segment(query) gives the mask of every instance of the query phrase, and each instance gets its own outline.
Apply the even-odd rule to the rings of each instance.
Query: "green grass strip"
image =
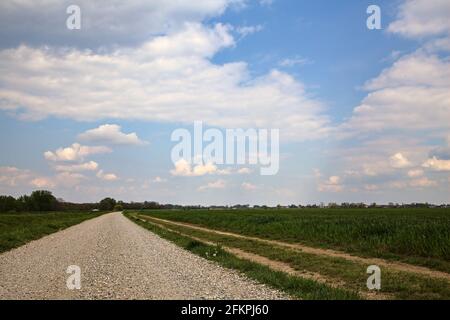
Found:
[[[0,253],[7,251],[25,244],[30,241],[38,239],[44,236],[64,229],[71,226],[92,218],[97,217],[103,213],[92,213],[54,212],[48,213],[29,213],[7,214],[0,214]]]
[[[263,256],[267,258],[289,264],[294,269],[300,271],[310,271],[345,283],[345,288],[358,292],[369,292],[366,286],[366,281],[368,276],[366,272],[367,265],[340,258],[322,256],[286,249],[255,241],[210,233],[185,227],[162,222],[158,221],[157,223],[179,232],[198,238],[224,246],[237,248],[249,252]],[[447,280],[428,277],[407,272],[389,270],[382,267],[382,285],[380,293],[383,293],[395,299],[450,299],[450,284]]]
[[[295,298],[307,300],[353,300],[360,299],[359,295],[354,291],[331,287],[309,279],[291,276],[282,272],[275,271],[265,266],[235,257],[235,256],[226,252],[219,246],[211,246],[156,226],[149,223],[143,222],[130,214],[124,214],[131,220],[145,228],[189,251],[199,256],[216,262],[224,267],[237,270],[243,273],[248,277],[266,285],[284,292]]]

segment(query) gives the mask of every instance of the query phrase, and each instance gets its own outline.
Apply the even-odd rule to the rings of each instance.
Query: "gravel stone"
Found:
[[[29,243],[0,255],[0,299],[224,299],[289,299],[278,291],[249,279],[235,271],[223,268],[216,264],[193,254],[165,240],[128,220],[119,211],[92,219]],[[70,274],[66,273],[68,265],[78,265],[81,269],[81,290],[69,290],[65,284]]]

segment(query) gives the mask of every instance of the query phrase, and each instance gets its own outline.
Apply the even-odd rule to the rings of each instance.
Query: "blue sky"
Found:
[[[19,195],[37,189],[48,189],[68,201],[96,201],[108,195],[127,201],[155,200],[160,202],[190,204],[277,204],[358,201],[367,202],[450,202],[450,57],[450,4],[444,0],[380,1],[283,1],[207,0],[195,2],[145,1],[119,1],[77,2],[81,9],[82,30],[68,30],[65,26],[67,1],[21,1],[9,0],[0,3],[0,149],[0,194]],[[222,166],[198,175],[177,174],[169,154],[174,144],[169,139],[176,128],[191,129],[196,119],[213,128],[263,128],[280,130],[280,170],[276,176],[261,176],[257,167],[243,166]],[[366,26],[367,8],[371,3],[381,7],[382,30],[369,30]]]

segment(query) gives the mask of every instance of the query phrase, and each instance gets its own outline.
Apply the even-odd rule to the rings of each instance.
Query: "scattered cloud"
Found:
[[[77,137],[82,140],[90,142],[98,142],[107,144],[122,145],[143,145],[148,143],[143,141],[138,138],[137,134],[133,132],[128,134],[121,132],[121,126],[114,124],[105,124],[100,126],[97,128],[88,130]]]
[[[218,181],[208,183],[207,185],[201,186],[197,189],[200,191],[203,191],[209,189],[223,189],[226,187],[226,183],[224,180],[218,179],[220,180],[216,180]]]
[[[115,174],[111,173],[104,173],[103,170],[99,170],[96,175],[99,179],[107,181],[113,181],[118,180],[118,178]]]
[[[184,159],[179,159],[175,164],[175,168],[169,172],[174,176],[197,177],[207,175],[229,175],[235,173],[229,168],[219,169],[216,165],[210,162],[203,164],[198,164],[194,165]],[[243,174],[249,172],[247,168],[243,168],[244,170],[237,170],[236,173]]]
[[[235,43],[230,27],[222,24],[207,26],[191,23],[176,32],[156,37],[137,47],[116,49],[112,52],[99,52],[75,49],[60,49],[52,47],[34,47],[23,45],[19,47],[0,51],[0,83],[0,110],[7,110],[21,119],[38,120],[51,116],[82,121],[103,119],[151,121],[178,123],[191,123],[199,119],[212,126],[227,127],[245,127],[283,128],[282,137],[300,141],[324,137],[329,131],[330,121],[328,116],[324,115],[325,107],[322,102],[307,92],[303,84],[287,73],[276,69],[257,77],[252,77],[247,64],[240,61],[223,64],[214,64],[210,58],[223,49],[233,47]]]
[[[253,171],[249,168],[243,167],[245,168],[242,168],[238,169],[237,173],[240,174],[249,174]]]
[[[12,166],[2,166],[4,167],[0,167],[0,185],[4,185],[10,187],[14,187],[21,184],[26,183],[27,183],[31,180],[33,176],[31,172],[32,171],[20,169]]]
[[[259,0],[260,5],[265,6],[271,6],[275,0]]]
[[[352,117],[340,127],[355,134],[369,132],[379,132],[383,130],[408,131],[428,130],[428,133],[437,133],[443,135],[450,130],[450,122],[446,120],[450,118],[450,62],[436,56],[419,51],[405,56],[396,61],[392,66],[386,69],[377,77],[367,82],[364,88],[371,91],[358,107],[354,109]]]
[[[410,188],[423,188],[437,186],[441,178],[432,180],[425,176],[424,168],[436,171],[445,171],[447,167],[447,147],[430,145],[430,141],[441,140],[447,136],[450,129],[450,88],[450,61],[439,50],[450,51],[449,25],[447,17],[450,2],[438,0],[432,1],[413,0],[403,1],[397,18],[388,28],[389,32],[398,34],[405,37],[421,40],[423,45],[411,53],[394,52],[384,62],[393,61],[392,65],[384,69],[375,77],[364,84],[363,88],[368,94],[354,110],[350,118],[337,127],[337,135],[345,139],[350,137],[354,143],[339,152],[345,155],[343,172],[355,172],[347,176],[349,184],[368,186],[384,186],[401,189]],[[402,174],[407,176],[405,180],[401,180]],[[413,167],[423,162],[422,167]],[[408,169],[403,171],[394,169]],[[429,158],[423,163],[425,157]]]
[[[175,176],[201,176],[209,174],[217,174],[218,170],[217,166],[211,163],[204,164],[204,165],[200,164],[193,167],[192,167],[190,163],[184,159],[180,159],[179,161],[175,163],[175,169],[171,170],[171,174]]]
[[[42,189],[43,188],[51,188],[55,187],[55,183],[50,179],[46,178],[36,178],[31,181],[31,185],[34,187]]]
[[[157,183],[162,183],[167,182],[167,179],[162,178],[158,176],[156,177],[152,180],[152,182]]]
[[[364,189],[367,191],[372,192],[370,191],[375,191],[379,190],[379,187],[377,185],[371,184],[366,184],[365,186],[364,184]]]
[[[253,191],[258,189],[259,188],[255,185],[248,182],[243,182],[241,185],[242,189],[246,190],[247,191]]]
[[[424,175],[424,171],[421,169],[411,169],[413,170],[409,170],[407,174],[409,178],[415,178],[420,177]]]
[[[71,172],[62,172],[50,177],[42,176],[30,170],[20,169],[13,167],[0,167],[0,185],[6,185],[10,191],[14,188],[22,190],[23,187],[28,188],[30,186],[35,189],[52,189],[58,187],[63,187],[72,188],[79,185],[82,180],[87,179],[85,176],[79,173]]]
[[[252,26],[244,26],[236,27],[235,30],[241,37],[241,39],[246,37],[249,35],[259,32],[263,30],[263,26],[261,25],[256,25]]]
[[[108,47],[116,45],[129,46],[137,45],[156,35],[176,31],[183,28],[186,23],[197,23],[209,18],[221,15],[228,7],[243,7],[244,0],[204,0],[200,1],[132,0],[125,1],[115,0],[77,0],[75,4],[81,7],[82,13],[82,22],[81,29],[76,32],[72,32],[65,27],[67,17],[65,8],[75,3],[70,0],[9,0],[0,2],[0,36],[3,46],[7,45],[14,46],[27,41],[37,46],[44,44],[85,47]]]
[[[420,188],[437,186],[439,184],[435,181],[431,180],[426,177],[423,177],[419,179],[415,179],[409,182],[409,185],[412,187],[416,187]]]
[[[79,164],[67,165],[59,165],[55,166],[55,171],[71,172],[90,171],[94,171],[98,169],[98,163],[97,163],[93,161],[89,161],[89,162]]]
[[[318,187],[318,191],[323,192],[340,192],[343,190],[343,186],[341,183],[341,178],[338,176],[330,176],[327,180],[320,183],[319,183]]]
[[[87,179],[83,174],[71,172],[62,172],[58,174],[57,174],[55,178],[52,179],[52,181],[55,185],[64,187],[71,188],[78,186],[79,186],[82,180]]]
[[[312,62],[312,61],[306,58],[301,57],[299,56],[295,56],[297,57],[289,58],[285,59],[279,62],[279,66],[284,67],[289,67],[300,66],[313,63]]]
[[[396,154],[390,157],[390,165],[394,168],[399,168],[397,169],[411,167],[412,165],[410,161],[401,153],[396,153]]]
[[[427,160],[422,164],[422,167],[437,171],[450,171],[450,160],[442,160],[438,159],[435,157],[432,158]]]
[[[400,5],[397,19],[388,26],[388,31],[394,33],[411,38],[420,38],[430,36],[446,35],[450,34],[450,21],[448,14],[450,11],[450,2],[446,0],[408,0],[410,1],[405,1]]]
[[[69,147],[64,148],[60,148],[53,152],[51,151],[45,151],[44,156],[47,160],[56,161],[82,161],[86,157],[90,155],[108,153],[113,152],[110,148],[103,146],[83,146],[78,143],[74,143]]]

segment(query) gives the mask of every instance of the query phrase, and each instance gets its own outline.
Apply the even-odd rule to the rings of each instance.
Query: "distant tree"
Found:
[[[6,212],[15,211],[17,210],[16,205],[16,200],[14,197],[10,196],[0,196],[0,212]]]
[[[161,207],[162,206],[158,203],[153,201],[150,202],[146,201],[144,203],[144,209],[160,209]]]
[[[16,202],[16,207],[17,211],[33,211],[30,199],[30,196],[26,195],[23,195],[18,198]]]
[[[26,200],[26,206],[28,210],[35,211],[53,211],[57,209],[58,203],[56,199],[50,191],[44,190],[38,190],[32,192],[30,196]]]
[[[115,205],[113,210],[116,211],[123,211],[124,209],[124,208],[122,204],[119,203]]]
[[[112,198],[108,197],[100,201],[99,206],[100,210],[110,211],[113,210],[116,204],[116,200]]]

